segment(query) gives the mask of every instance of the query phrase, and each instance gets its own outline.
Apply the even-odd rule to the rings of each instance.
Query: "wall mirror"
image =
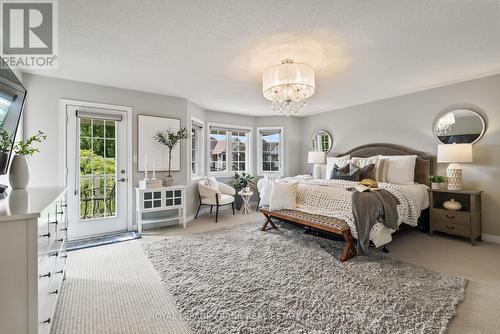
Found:
[[[312,145],[313,151],[321,151],[326,153],[330,151],[333,145],[333,139],[332,137],[327,131],[323,130],[319,130],[314,133],[312,139]]]
[[[483,136],[486,129],[486,124],[484,118],[478,113],[472,110],[466,109],[455,109],[457,110],[452,110],[445,113],[435,121],[433,129],[434,134],[438,141],[443,144],[464,143],[475,143]]]

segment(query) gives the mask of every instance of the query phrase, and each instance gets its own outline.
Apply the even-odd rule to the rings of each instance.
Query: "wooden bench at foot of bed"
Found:
[[[272,228],[278,229],[272,220],[272,218],[287,222],[290,222],[315,229],[332,233],[344,237],[345,243],[342,254],[340,258],[341,261],[345,261],[357,255],[356,251],[351,233],[348,225],[345,221],[334,218],[321,215],[309,214],[298,210],[286,209],[273,211],[263,208],[260,211],[267,219],[260,231],[265,231],[270,224]]]

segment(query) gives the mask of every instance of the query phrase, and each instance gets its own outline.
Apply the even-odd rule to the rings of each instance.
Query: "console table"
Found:
[[[182,223],[184,228],[186,227],[186,186],[180,185],[175,186],[144,189],[136,188],[136,217],[138,228],[138,232],[142,234],[143,226],[146,225],[163,226],[162,223],[174,221],[177,221],[178,225]]]

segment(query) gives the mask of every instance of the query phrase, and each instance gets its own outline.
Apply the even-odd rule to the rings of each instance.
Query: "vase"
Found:
[[[166,187],[169,187],[173,185],[174,181],[173,182],[173,177],[171,176],[165,176],[164,179],[164,183]]]
[[[10,166],[9,179],[10,184],[13,189],[24,189],[28,185],[29,179],[29,168],[26,156],[24,155],[15,155]]]
[[[443,203],[443,207],[448,210],[457,211],[461,209],[462,207],[461,203],[457,201],[453,200],[455,199],[450,199],[450,200]]]
[[[24,214],[29,213],[30,209],[30,199],[28,191],[25,189],[13,189],[10,193],[8,198],[9,204],[9,209],[12,214]]]
[[[431,188],[434,190],[440,190],[441,188],[441,183],[437,182],[432,182],[431,184]]]

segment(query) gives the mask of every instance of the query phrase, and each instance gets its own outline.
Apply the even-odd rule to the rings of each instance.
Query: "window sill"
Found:
[[[192,175],[191,177],[191,181],[198,181],[204,179],[204,176]]]

